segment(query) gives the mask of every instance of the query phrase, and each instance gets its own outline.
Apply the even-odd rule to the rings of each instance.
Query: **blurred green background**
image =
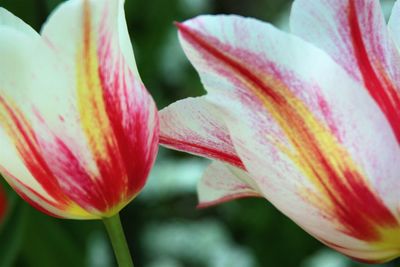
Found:
[[[321,245],[278,211],[264,199],[243,199],[206,209],[196,209],[196,184],[209,161],[181,153],[161,149],[154,169],[144,192],[121,213],[122,220],[136,266],[153,267],[331,267],[348,267],[367,266],[353,262],[345,257]],[[288,18],[291,0],[280,0],[127,0],[125,6],[127,19],[140,74],[146,86],[153,96],[160,109],[179,99],[204,94],[199,78],[181,51],[173,21],[182,21],[200,14],[234,13],[271,22],[284,30],[288,30]],[[70,221],[51,218],[36,211],[22,201],[7,187],[10,200],[10,205],[5,223],[0,226],[0,267],[16,266],[31,267],[104,267],[115,266],[113,255],[101,221]],[[57,0],[0,0],[0,4],[38,30],[48,15],[61,1]],[[393,0],[382,1],[384,12],[389,14]],[[382,266],[400,266],[394,262]]]

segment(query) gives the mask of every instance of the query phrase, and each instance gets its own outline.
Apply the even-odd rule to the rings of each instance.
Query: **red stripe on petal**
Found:
[[[98,25],[93,25],[90,3],[85,2],[83,13],[83,31],[82,33],[83,47],[78,47],[80,56],[77,57],[77,88],[80,117],[81,124],[88,141],[90,150],[95,162],[96,171],[91,178],[98,194],[103,199],[98,199],[97,205],[101,206],[101,211],[106,212],[125,201],[126,193],[126,186],[124,186],[124,181],[125,175],[116,141],[111,128],[110,122],[105,109],[103,83],[102,85],[98,55],[98,48],[96,32],[99,29],[92,29]],[[107,12],[102,16],[102,20],[107,21],[108,17]],[[93,190],[88,193],[93,194]],[[78,46],[82,45],[79,42]],[[107,11],[105,6],[105,13]]]
[[[41,205],[39,204],[26,194],[16,188],[15,189],[15,190],[22,199],[31,205],[31,206],[47,215],[57,218],[64,218],[46,209]],[[45,199],[34,191],[30,190],[32,194],[33,192],[39,200],[40,199],[46,203],[51,205],[55,203],[50,203]],[[55,207],[58,208],[60,207]]]
[[[42,144],[41,152],[46,159],[55,177],[57,178],[61,188],[66,195],[73,201],[81,207],[89,211],[107,211],[109,207],[104,195],[99,179],[93,174],[88,166],[84,165],[85,161],[73,152],[70,148],[76,146],[73,140],[67,138],[68,143],[63,140],[50,129],[42,115],[35,109],[32,110],[39,124],[40,122],[41,134],[46,137],[37,136],[38,141]],[[58,118],[62,123],[64,120],[62,116]]]
[[[179,140],[174,139],[162,136],[160,138],[160,143],[167,146],[172,146],[174,149],[184,151],[220,160],[228,163],[243,169],[245,169],[244,165],[241,159],[235,154],[231,154],[220,150],[214,149],[212,147],[194,143],[188,137],[188,142],[181,139]]]
[[[61,217],[48,210],[44,206],[37,204],[38,200],[49,207],[52,207],[58,210],[63,210],[66,206],[56,202],[52,201],[42,196],[42,195],[31,188],[31,185],[26,184],[17,177],[8,172],[1,164],[0,167],[0,172],[11,180],[10,184],[13,188],[21,197],[23,199],[32,206],[42,212],[48,215],[56,217]]]
[[[156,107],[140,80],[127,63],[120,48],[117,23],[115,19],[116,14],[109,14],[108,5],[104,5],[101,21],[98,30],[98,36],[94,36],[90,16],[89,6],[85,6],[84,38],[87,42],[83,51],[83,68],[85,77],[81,86],[81,115],[84,119],[86,133],[93,142],[91,146],[99,173],[95,180],[98,182],[109,209],[125,204],[141,190],[145,183],[151,168],[154,162],[158,146],[158,120]],[[95,120],[90,114],[94,112],[98,115]],[[93,131],[92,126],[99,125],[98,130]],[[85,107],[88,100],[93,108]]]
[[[217,200],[213,201],[199,203],[197,206],[198,209],[201,209],[206,208],[220,204],[233,200],[244,198],[251,198],[249,197],[257,198],[261,198],[264,197],[259,194],[260,193],[253,192],[249,192],[247,193],[243,193],[228,195],[221,198]]]
[[[344,226],[344,232],[349,235],[365,241],[376,241],[380,240],[381,234],[378,228],[395,228],[399,226],[396,218],[391,212],[364,181],[364,179],[359,172],[345,168],[340,174],[332,167],[323,151],[315,145],[315,156],[323,169],[323,173],[328,173],[327,177],[321,177],[319,170],[314,170],[316,176],[328,194],[334,206],[335,219],[339,219],[340,223]],[[317,142],[314,140],[309,140],[313,145]]]
[[[358,66],[362,75],[365,86],[368,91],[385,115],[392,128],[398,142],[400,145],[400,96],[396,87],[385,72],[382,66],[379,66],[380,62],[372,61],[369,56],[363,38],[357,15],[357,10],[355,0],[349,0],[349,4],[348,19],[350,27],[352,42],[353,47]],[[370,9],[374,8],[372,4],[368,4]],[[365,33],[369,35],[374,33]],[[370,12],[374,12],[371,9]],[[370,28],[373,29],[372,25]]]
[[[104,196],[104,193],[99,180],[94,177],[90,174],[85,165],[84,167],[78,157],[74,155],[67,145],[61,140],[55,136],[54,137],[53,141],[54,151],[58,151],[59,155],[53,155],[56,159],[53,168],[57,174],[57,176],[62,184],[61,185],[64,191],[68,196],[71,199],[87,210],[91,210],[95,209],[99,211],[105,211],[109,208]]]
[[[11,107],[1,95],[0,97],[0,116],[2,125],[13,139],[17,149],[25,165],[32,175],[42,187],[53,199],[57,200],[60,206],[68,205],[69,200],[62,190],[56,178],[44,158],[35,133],[28,121],[23,115],[15,106]]]

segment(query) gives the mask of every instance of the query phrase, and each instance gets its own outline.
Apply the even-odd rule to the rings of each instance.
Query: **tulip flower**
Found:
[[[200,16],[177,25],[182,47],[199,74],[208,94],[202,97],[185,99],[171,105],[160,113],[161,126],[160,141],[164,146],[214,159],[198,186],[200,206],[208,206],[241,197],[252,196],[265,198],[306,231],[325,244],[357,260],[373,263],[388,261],[400,255],[400,215],[399,211],[400,137],[400,56],[398,48],[400,44],[400,3],[396,3],[388,28],[382,15],[378,0],[296,0],[293,5],[291,17],[292,33],[283,32],[271,25],[254,19],[231,15]]]
[[[19,195],[36,208],[55,217],[74,219],[103,219],[107,222],[116,217],[119,211],[138,195],[145,183],[156,156],[158,145],[158,113],[155,105],[139,77],[127,29],[123,7],[124,1],[92,0],[71,0],[60,5],[51,15],[39,34],[26,24],[4,9],[0,10],[0,171]]]

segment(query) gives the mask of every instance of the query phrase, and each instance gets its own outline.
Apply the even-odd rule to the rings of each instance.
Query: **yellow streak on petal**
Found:
[[[279,125],[285,134],[292,147],[288,148],[281,144],[276,145],[286,155],[295,162],[305,175],[321,192],[326,192],[326,188],[329,184],[324,185],[323,183],[329,181],[329,176],[324,165],[319,159],[323,155],[336,175],[344,184],[348,184],[343,174],[345,170],[362,174],[361,170],[354,162],[346,150],[338,142],[336,137],[331,133],[329,129],[319,121],[301,100],[297,97],[280,81],[271,76],[266,76],[264,72],[257,77],[265,77],[262,81],[264,85],[270,89],[270,95],[261,92],[257,85],[248,80],[242,80],[254,93],[262,102],[266,109]],[[326,204],[332,204],[327,194],[324,194]]]
[[[73,202],[71,202],[65,209],[64,213],[65,213],[67,217],[71,218],[75,218],[84,220],[97,219],[101,219],[101,217],[99,216],[95,216],[96,212],[90,213],[87,211],[81,208],[80,206]]]
[[[242,75],[235,75],[235,78],[240,79],[242,83],[256,95],[268,112],[278,124],[291,144],[291,149],[277,142],[273,142],[280,151],[293,161],[296,165],[315,187],[316,192],[312,192],[306,186],[300,185],[298,190],[302,197],[318,208],[336,224],[338,229],[355,237],[367,240],[374,244],[387,243],[385,232],[400,234],[398,222],[374,191],[362,170],[353,160],[349,153],[339,142],[336,137],[309,109],[304,102],[291,92],[289,88],[280,80],[271,75],[264,73],[257,73],[257,70],[252,70],[252,75],[243,71]],[[365,205],[357,198],[358,193],[366,193],[372,202]],[[348,214],[356,212],[360,207],[362,211],[357,213],[361,217],[353,224]],[[367,209],[369,204],[374,205],[375,210],[370,213]],[[363,192],[354,192],[354,185],[358,186]],[[385,218],[376,218],[376,214],[383,214]],[[358,225],[362,225],[363,229],[356,229]]]
[[[103,96],[103,91],[98,71],[99,65],[97,54],[97,46],[95,40],[95,36],[92,34],[89,3],[85,0],[84,5],[83,42],[79,46],[76,60],[77,90],[78,106],[83,130],[88,138],[89,145],[93,154],[97,160],[107,160],[109,156],[107,147],[113,144],[113,137],[109,120],[107,116]]]
[[[121,198],[121,201],[116,205],[110,208],[106,211],[101,213],[101,217],[104,218],[112,217],[113,216],[118,213],[127,205],[135,199],[140,192],[139,192],[127,199],[125,198],[127,197]]]
[[[119,150],[112,127],[111,122],[107,113],[103,87],[99,71],[98,38],[97,33],[101,29],[93,29],[90,5],[88,1],[84,1],[83,20],[83,42],[78,45],[76,61],[76,71],[77,93],[78,108],[80,116],[81,125],[88,141],[89,148],[97,166],[105,167],[109,170],[123,170],[122,161],[119,157],[120,155]],[[108,200],[118,204],[110,205],[105,212],[103,209],[101,216],[105,217],[109,214],[113,215],[120,210],[120,208],[126,205],[126,189],[118,193],[118,200]],[[103,178],[99,168],[92,170],[86,170],[91,173],[92,180],[99,180]],[[116,172],[119,177],[114,177],[120,184],[122,179],[127,184],[127,176],[123,174]],[[97,190],[102,190],[101,185]]]

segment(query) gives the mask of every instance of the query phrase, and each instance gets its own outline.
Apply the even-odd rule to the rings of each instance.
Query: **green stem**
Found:
[[[121,223],[119,214],[117,214],[108,218],[104,218],[103,220],[113,247],[114,251],[119,267],[133,267],[132,258],[127,243]]]

